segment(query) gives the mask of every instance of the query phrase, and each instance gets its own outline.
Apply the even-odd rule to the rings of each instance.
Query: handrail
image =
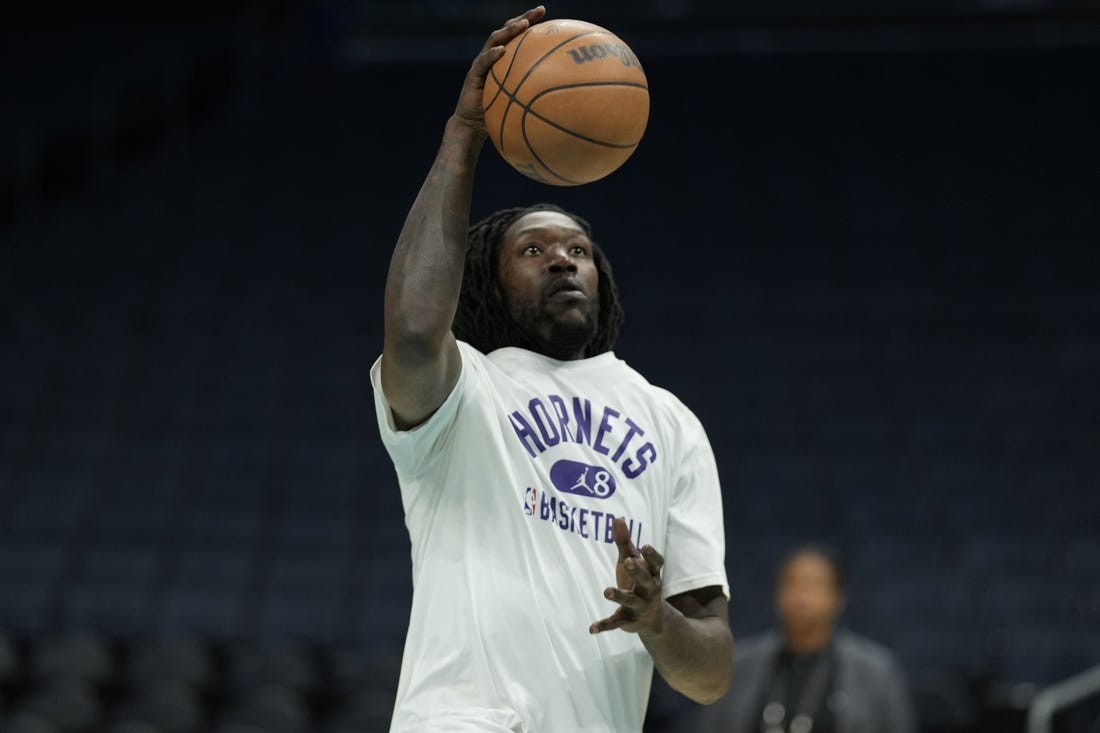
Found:
[[[1044,689],[1033,698],[1028,717],[1028,733],[1051,733],[1053,717],[1057,712],[1074,703],[1096,694],[1100,694],[1100,664],[1072,677]]]

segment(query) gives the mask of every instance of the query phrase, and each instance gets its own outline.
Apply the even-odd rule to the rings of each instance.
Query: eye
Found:
[[[574,244],[570,246],[570,254],[577,256],[586,256],[588,253],[588,249],[585,245],[579,244]]]
[[[526,255],[536,255],[541,253],[542,249],[540,245],[536,243],[529,243],[522,248],[522,253]]]

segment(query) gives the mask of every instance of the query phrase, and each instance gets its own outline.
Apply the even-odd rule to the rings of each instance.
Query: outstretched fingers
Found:
[[[510,19],[500,28],[490,34],[483,48],[483,52],[503,46],[522,33],[531,25],[537,22],[546,14],[544,6],[538,6],[517,17]]]
[[[491,33],[478,56],[474,59],[471,70],[471,74],[476,77],[484,77],[492,66],[504,53],[504,46],[513,39],[525,31],[529,26],[542,18],[545,14],[545,8],[540,5],[508,21],[500,28]]]
[[[490,34],[484,46],[484,50],[490,50],[502,48],[506,44],[513,38],[524,31],[530,24],[524,19],[514,21],[510,21],[506,25]]]
[[[612,525],[612,535],[618,549],[618,558],[615,571],[617,587],[606,588],[603,593],[605,599],[619,604],[612,615],[590,625],[589,631],[593,634],[620,628],[630,632],[641,633],[647,630],[659,630],[661,625],[661,609],[664,602],[661,575],[665,559],[651,545],[644,545],[640,552],[633,543],[628,525],[624,519],[616,516]]]
[[[642,557],[633,543],[627,523],[622,517],[616,517],[613,521],[613,537],[618,549],[619,554],[618,559],[620,563],[624,562],[629,558],[635,558]]]
[[[611,601],[618,603],[623,607],[629,610],[635,611],[642,610],[645,606],[647,602],[645,598],[634,592],[616,588],[606,588],[604,594],[605,598]]]
[[[631,589],[634,593],[647,601],[660,595],[661,585],[660,576],[652,572],[647,563],[643,563],[642,558],[628,558],[624,563],[624,569],[632,582]]]
[[[664,562],[664,557],[650,545],[644,545],[641,550],[641,554],[645,561],[649,571],[654,577],[659,577],[663,568]]]
[[[589,634],[596,634],[620,628],[632,622],[632,619],[623,606],[619,606],[611,616],[600,620],[590,625],[589,630]]]
[[[547,9],[543,5],[539,5],[528,10],[522,14],[511,19],[505,23],[505,26],[515,23],[522,20],[525,20],[532,24],[536,23],[544,17]]]

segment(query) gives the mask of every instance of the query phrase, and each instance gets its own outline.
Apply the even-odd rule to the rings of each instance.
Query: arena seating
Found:
[[[681,143],[673,108],[696,95],[675,60],[651,69],[656,103],[650,136],[621,178],[589,190],[555,192],[514,180],[489,150],[474,212],[550,196],[588,216],[614,259],[629,314],[620,354],[697,411],[710,432],[724,481],[732,623],[738,637],[769,627],[774,566],[786,548],[809,539],[835,543],[851,565],[847,624],[897,649],[910,677],[928,730],[971,730],[993,683],[1049,683],[1100,661],[1100,431],[1100,305],[1095,278],[1097,145],[1069,73],[1093,52],[1001,53],[992,59],[961,53],[867,59],[734,59],[714,71],[731,89],[726,118],[699,121],[693,140],[730,140],[727,151]],[[381,288],[392,242],[434,148],[455,76],[431,67],[346,73],[288,65],[238,82],[225,108],[174,144],[90,172],[89,185],[7,222],[0,338],[0,726],[14,733],[368,732],[386,729],[411,597],[408,542],[393,473],[377,439],[368,371],[381,346]],[[651,730],[677,730],[667,711],[685,708],[658,685]],[[630,218],[629,190],[650,183],[645,221]]]

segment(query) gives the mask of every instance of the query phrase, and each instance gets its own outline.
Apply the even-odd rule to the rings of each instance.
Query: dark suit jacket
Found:
[[[900,668],[892,654],[879,644],[850,632],[840,631],[835,638],[837,668],[834,692],[839,694],[839,709],[835,710],[837,733],[915,733],[916,728],[910,697]],[[775,632],[736,641],[731,689],[724,698],[703,710],[699,732],[704,733],[758,733],[758,714],[774,662],[782,648],[782,638]]]

